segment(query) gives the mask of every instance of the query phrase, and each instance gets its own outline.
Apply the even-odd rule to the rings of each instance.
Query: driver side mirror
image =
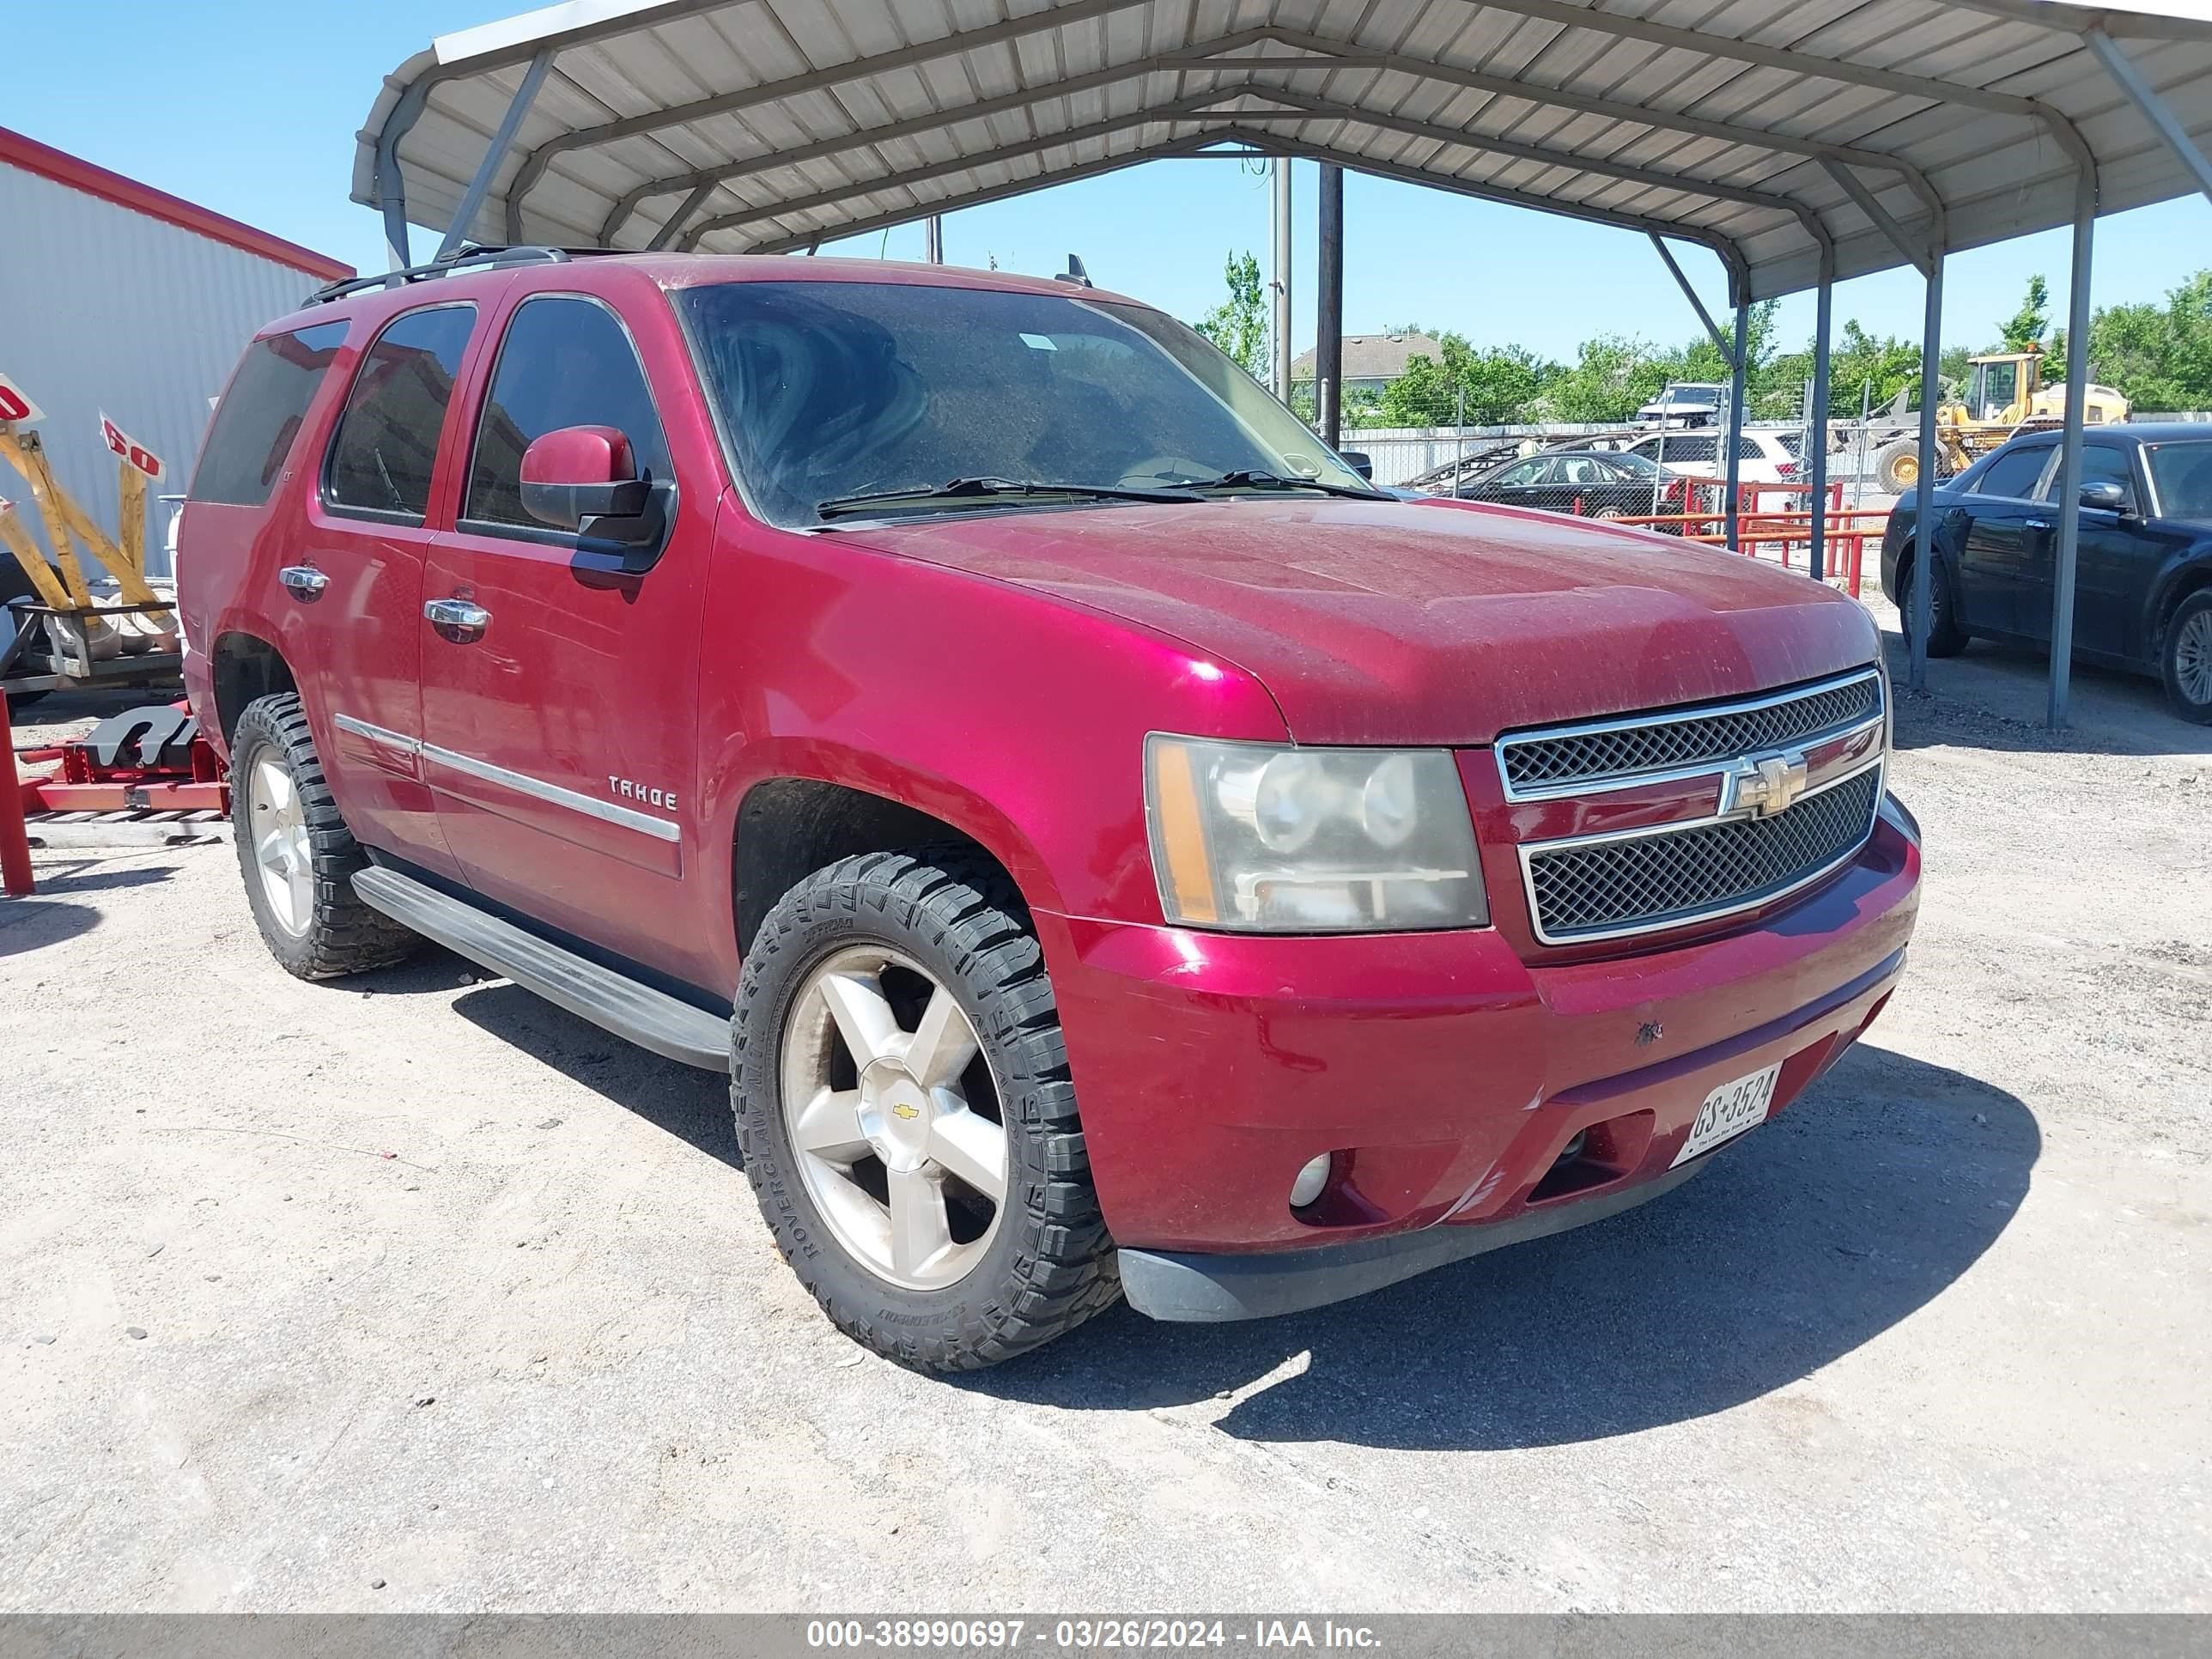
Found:
[[[544,526],[576,533],[582,541],[611,544],[622,551],[625,570],[641,572],[656,561],[665,538],[673,483],[641,477],[627,435],[610,426],[576,426],[548,432],[528,445],[520,465],[520,491],[523,509]]]
[[[1371,456],[1368,453],[1351,451],[1339,451],[1340,458],[1362,479],[1372,482],[1373,464]]]
[[[2118,483],[2106,481],[2085,483],[2079,488],[2078,503],[2084,507],[2121,514],[2130,511],[2127,491]]]

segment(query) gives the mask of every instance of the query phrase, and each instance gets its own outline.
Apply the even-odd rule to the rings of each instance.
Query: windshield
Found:
[[[752,505],[775,524],[808,528],[827,521],[820,505],[874,495],[938,490],[957,480],[1008,481],[1107,489],[1158,490],[1244,472],[1364,491],[1370,488],[1249,376],[1188,328],[1150,308],[1064,295],[893,283],[744,282],[691,287],[674,296]],[[1004,488],[902,501],[885,511],[972,511],[1007,506]]]
[[[2144,447],[2161,516],[2181,520],[2212,522],[2212,441],[2186,441]]]

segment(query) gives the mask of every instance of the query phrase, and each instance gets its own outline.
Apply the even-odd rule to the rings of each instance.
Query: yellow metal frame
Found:
[[[77,553],[77,544],[114,579],[128,605],[162,607],[145,614],[166,619],[167,604],[152,588],[145,575],[146,477],[125,459],[118,459],[120,543],[107,537],[87,512],[58,483],[39,433],[16,422],[0,421],[0,458],[27,481],[53,555],[51,563],[20,516],[13,512],[0,513],[0,540],[23,568],[46,606],[76,615],[88,629],[103,626]]]

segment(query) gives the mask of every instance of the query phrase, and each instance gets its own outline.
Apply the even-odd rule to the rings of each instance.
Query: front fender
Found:
[[[1152,731],[1280,743],[1289,735],[1279,708],[1251,674],[1174,637],[1018,585],[872,550],[847,537],[770,531],[741,514],[725,512],[708,599],[699,729],[726,739],[702,756],[698,805],[702,835],[732,846],[744,794],[769,778],[805,777],[866,791],[933,815],[979,842],[1009,869],[1032,908],[1080,916],[1158,923],[1161,918],[1145,829],[1142,770],[1143,739]]]

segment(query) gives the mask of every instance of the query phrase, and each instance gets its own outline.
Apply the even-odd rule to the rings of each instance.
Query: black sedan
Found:
[[[2091,428],[2083,443],[2075,634],[2075,659],[2158,677],[2177,711],[2193,722],[2212,724],[2212,427],[2179,423],[2129,424]],[[1977,635],[2047,644],[2051,636],[2057,525],[2058,433],[2040,431],[2006,444],[1933,492],[1936,571],[1928,650],[1931,655],[1953,655]],[[1882,547],[1882,589],[1911,617],[1905,597],[1913,561],[1916,505],[1909,495],[1892,511]]]
[[[1607,520],[1685,514],[1691,481],[1638,455],[1613,452],[1577,450],[1549,452],[1519,459],[1510,459],[1462,477],[1455,488],[1447,475],[1431,483],[1428,478],[1415,481],[1438,495],[1503,503]],[[1652,527],[1680,534],[1680,525]]]

